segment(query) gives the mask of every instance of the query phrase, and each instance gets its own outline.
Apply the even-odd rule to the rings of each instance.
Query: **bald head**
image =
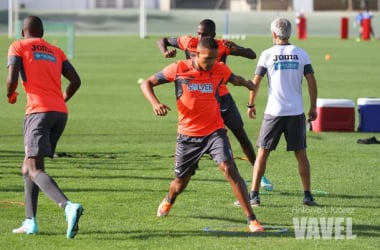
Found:
[[[42,37],[43,35],[43,25],[42,21],[39,17],[35,16],[29,16],[25,18],[23,22],[22,34],[24,38]]]

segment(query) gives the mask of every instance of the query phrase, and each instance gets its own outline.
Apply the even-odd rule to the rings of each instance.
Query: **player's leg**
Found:
[[[310,164],[307,156],[306,149],[306,119],[304,114],[301,115],[286,117],[287,123],[285,134],[285,136],[287,143],[287,151],[294,151],[294,153],[298,163],[298,168],[302,183],[304,192],[303,204],[312,206],[317,205],[314,201],[311,193],[310,176]]]
[[[304,196],[303,203],[305,205],[312,206],[316,206],[317,204],[314,200],[314,199],[311,193],[311,185],[310,168],[310,164],[308,159],[307,154],[305,149],[301,150],[299,150],[295,151],[295,156],[298,162],[298,168],[302,183],[304,192]]]
[[[169,186],[169,190],[167,195],[162,201],[159,206],[157,210],[157,216],[160,217],[167,216],[170,211],[172,206],[176,200],[177,196],[184,191],[191,179],[192,175],[194,175],[196,170],[198,166],[198,162],[204,153],[204,141],[206,140],[199,137],[194,137],[178,134],[177,139],[175,154],[175,166],[174,170],[175,178],[171,182]]]
[[[157,210],[157,216],[159,217],[166,216],[168,215],[170,211],[172,206],[176,200],[178,195],[184,191],[190,181],[191,177],[191,175],[181,178],[175,177],[171,182],[169,186],[169,190],[167,195],[160,204]]]
[[[38,227],[36,218],[37,212],[37,207],[39,190],[38,186],[34,183],[28,175],[26,167],[23,163],[22,170],[24,186],[24,201],[25,215],[25,219],[23,223],[20,227],[13,230],[12,233],[17,233],[34,234],[38,233]]]
[[[263,231],[264,229],[258,221],[249,203],[249,199],[246,185],[237,168],[233,159],[231,152],[231,147],[229,143],[228,138],[224,130],[220,130],[212,134],[210,138],[208,146],[209,150],[209,153],[212,157],[218,164],[225,177],[231,186],[234,194],[247,218],[248,223],[249,227],[252,232]]]
[[[65,210],[66,219],[68,224],[67,238],[73,238],[76,234],[78,230],[78,223],[83,211],[83,207],[79,204],[70,202],[53,178],[46,173],[45,170],[44,157],[46,156],[53,157],[58,140],[63,132],[67,119],[67,114],[56,112],[49,112],[45,113],[39,113],[28,115],[25,119],[24,133],[25,135],[25,152],[26,156],[24,161],[24,165],[26,173],[29,177],[39,188],[43,192],[58,205]]]
[[[260,203],[259,189],[262,176],[265,174],[267,160],[270,154],[270,151],[275,150],[282,134],[284,125],[281,117],[277,117],[268,115],[264,115],[262,123],[257,141],[258,151],[257,156],[253,170],[252,184],[251,188],[250,197],[251,205],[258,206],[262,203]]]
[[[226,126],[230,129],[238,141],[243,152],[246,156],[252,167],[253,167],[256,159],[255,151],[253,145],[246,132],[244,128],[244,124],[242,118],[238,109],[231,95],[228,94],[221,97],[221,111],[222,117]],[[271,182],[264,176],[263,176],[260,183],[265,190],[269,191],[273,190],[273,186]]]

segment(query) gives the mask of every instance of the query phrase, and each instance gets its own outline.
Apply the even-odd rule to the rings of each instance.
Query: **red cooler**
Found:
[[[355,125],[355,105],[353,101],[349,99],[325,99],[317,98],[317,108],[318,116],[316,120],[312,122],[312,131],[317,132],[328,131],[332,131],[353,132]]]

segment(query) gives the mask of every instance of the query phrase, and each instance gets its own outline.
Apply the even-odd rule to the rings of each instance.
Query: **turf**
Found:
[[[172,85],[162,86],[156,89],[161,101],[173,107],[168,117],[155,117],[150,106],[142,96],[137,80],[148,76],[158,71],[167,64],[183,57],[180,52],[177,59],[164,59],[156,47],[157,36],[142,40],[133,36],[78,36],[76,40],[75,57],[72,61],[80,74],[83,82],[81,89],[69,103],[70,114],[67,128],[57,148],[58,158],[46,160],[47,172],[53,177],[71,200],[83,204],[85,211],[80,223],[80,230],[75,240],[66,240],[65,235],[66,226],[62,211],[42,193],[40,197],[38,215],[40,234],[33,236],[11,234],[11,230],[19,225],[23,219],[23,186],[20,168],[23,157],[22,124],[25,98],[21,93],[17,105],[8,105],[4,93],[1,98],[0,137],[0,240],[2,249],[224,249],[360,249],[375,249],[379,244],[380,230],[379,193],[379,145],[357,145],[356,139],[374,136],[380,137],[379,133],[307,132],[308,152],[312,168],[312,187],[317,201],[322,207],[305,209],[302,205],[302,188],[293,154],[285,152],[284,139],[269,160],[266,175],[274,184],[274,191],[261,196],[263,206],[254,210],[265,226],[289,230],[285,233],[274,229],[262,234],[247,234],[245,217],[240,209],[232,205],[235,199],[230,188],[220,172],[207,155],[201,161],[199,170],[185,192],[179,197],[168,218],[159,219],[155,216],[157,207],[166,193],[173,174],[173,157],[176,128],[176,116],[174,90]],[[355,101],[361,97],[379,97],[379,73],[380,57],[376,56],[380,42],[356,42],[352,39],[345,41],[334,38],[312,37],[305,41],[291,40],[309,52],[315,69],[321,98],[347,98]],[[352,233],[356,235],[356,239],[300,240],[295,238],[293,219],[303,217],[314,218],[352,218]],[[248,97],[247,89],[239,87],[229,87],[243,116],[246,130],[255,143],[266,99],[266,85],[264,80],[257,101],[258,118],[250,121],[245,114],[245,107]],[[251,78],[257,61],[230,57],[228,63],[236,74]],[[239,171],[250,186],[251,168],[245,160],[235,138],[230,136]],[[270,37],[250,37],[237,43],[252,48],[258,53],[272,44]],[[0,50],[6,65],[6,51],[10,41],[2,36]],[[308,108],[308,96],[305,88],[305,104]],[[331,61],[324,60],[326,54],[331,54]],[[5,80],[6,70],[4,66],[1,74]],[[358,123],[357,110],[356,115],[356,127]]]

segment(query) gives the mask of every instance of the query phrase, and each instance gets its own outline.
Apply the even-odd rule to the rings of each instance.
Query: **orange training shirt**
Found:
[[[220,113],[219,96],[218,92],[219,86],[224,85],[233,74],[228,67],[222,63],[216,63],[210,71],[200,71],[195,68],[193,59],[179,61],[169,65],[156,75],[160,83],[175,82],[175,90],[177,99],[178,119],[178,133],[190,136],[206,136],[219,129],[224,129],[224,123]]]
[[[178,45],[181,50],[185,51],[187,58],[191,58],[195,56],[196,54],[197,47],[198,43],[198,38],[193,36],[179,36],[177,39]],[[231,54],[231,50],[226,46],[225,45],[225,40],[219,39],[215,39],[218,45],[218,54],[217,61],[220,62],[226,63],[226,60],[227,56]],[[221,86],[219,90],[220,97],[221,96],[223,96],[229,93],[229,91],[226,85],[226,84],[222,86]]]
[[[21,80],[27,97],[26,114],[41,112],[55,111],[67,113],[67,107],[62,94],[61,85],[61,77],[63,64],[67,59],[63,51],[59,48],[50,44],[42,38],[32,38],[30,39],[25,39],[13,42],[10,47],[8,53],[8,65],[12,64],[21,63],[20,68]]]

